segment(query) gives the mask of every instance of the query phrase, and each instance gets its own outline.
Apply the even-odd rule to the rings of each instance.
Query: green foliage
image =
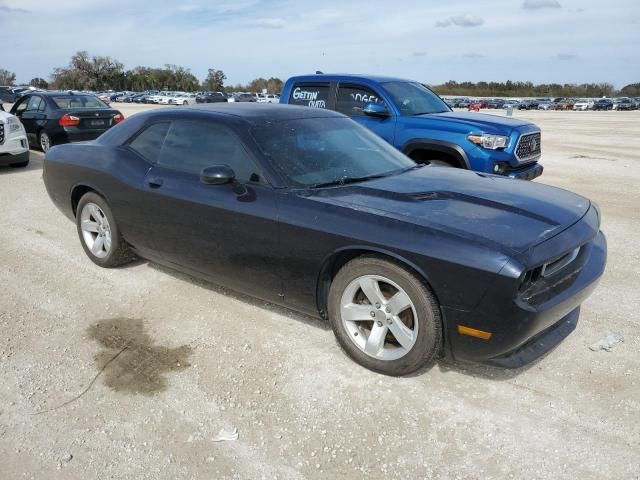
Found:
[[[16,77],[15,73],[9,71],[4,69],[0,69],[0,85],[9,86],[11,86],[15,84]]]
[[[167,64],[163,68],[137,67],[125,72],[123,64],[110,57],[89,56],[87,52],[81,51],[73,55],[68,66],[63,68],[56,68],[51,76],[52,87],[58,89],[91,90],[98,91],[111,89],[116,90],[163,90],[196,91],[201,86],[198,80],[189,69],[177,65]]]
[[[531,82],[515,82],[511,81],[501,82],[463,82],[449,81],[443,84],[431,87],[435,92],[441,95],[453,95],[487,97],[584,97],[593,98],[605,96],[610,97],[616,93],[614,86],[608,83],[572,84],[541,84],[535,85]]]
[[[205,80],[202,85],[203,90],[210,91],[220,91],[224,90],[224,81],[227,77],[222,70],[208,69],[208,74]]]
[[[256,92],[261,93],[265,88],[269,94],[279,94],[283,87],[284,82],[280,78],[272,77],[268,79],[260,77],[253,80],[246,85],[240,84],[231,87],[227,87],[226,90],[230,92]]]
[[[627,85],[621,89],[620,94],[624,96],[633,97],[640,97],[640,83],[633,83],[635,84],[631,84]]]
[[[48,89],[49,85],[47,81],[42,78],[38,77],[32,79],[29,83],[29,85],[37,88],[44,89]]]

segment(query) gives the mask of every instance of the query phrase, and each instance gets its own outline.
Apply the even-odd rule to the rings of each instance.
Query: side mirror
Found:
[[[228,165],[216,165],[214,166],[207,167],[202,170],[200,177],[201,182],[208,185],[219,185],[231,183],[235,180],[235,173]]]
[[[364,106],[362,111],[366,115],[376,117],[386,117],[390,116],[390,112],[388,110],[384,105],[376,103],[369,103]]]

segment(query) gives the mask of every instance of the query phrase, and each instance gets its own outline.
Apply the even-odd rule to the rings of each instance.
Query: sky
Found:
[[[619,88],[630,83],[640,82],[640,0],[354,0],[317,0],[313,3],[290,0],[101,0],[0,0],[0,67],[15,72],[20,83],[35,77],[48,78],[55,67],[67,65],[75,51],[86,50],[92,55],[108,55],[124,63],[126,68],[175,64],[187,67],[202,81],[210,67],[225,71],[228,84],[245,83],[259,76],[283,78],[313,71],[394,75],[437,85],[448,80],[465,81],[532,81],[536,83],[608,82]]]

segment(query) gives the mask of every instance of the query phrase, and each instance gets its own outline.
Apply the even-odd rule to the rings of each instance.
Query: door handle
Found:
[[[148,184],[153,188],[157,188],[162,186],[163,184],[163,179],[158,177],[153,177],[155,178],[151,178],[148,180]]]

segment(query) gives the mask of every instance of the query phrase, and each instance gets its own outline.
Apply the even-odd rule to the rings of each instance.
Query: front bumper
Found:
[[[513,178],[525,180],[532,180],[542,175],[544,169],[543,165],[536,162],[532,164],[517,169],[509,170],[505,172],[505,176],[508,176],[509,178]]]
[[[0,165],[3,166],[19,163],[23,163],[29,159],[28,141],[24,134],[17,133],[13,133],[7,135],[2,144],[0,144]]]
[[[558,282],[558,286],[552,285],[538,303],[526,302],[519,298],[511,300],[504,305],[498,305],[495,298],[484,298],[480,305],[472,311],[462,311],[444,307],[443,311],[446,321],[446,342],[449,348],[447,353],[455,359],[469,361],[510,368],[518,368],[540,357],[553,348],[572,332],[578,321],[580,305],[594,290],[605,269],[607,253],[606,239],[602,232],[598,232],[595,238],[583,246],[585,259],[579,271],[565,282]],[[458,324],[491,333],[491,339],[485,340],[458,333]],[[575,225],[579,229],[585,226]],[[569,237],[574,233],[568,232]]]

